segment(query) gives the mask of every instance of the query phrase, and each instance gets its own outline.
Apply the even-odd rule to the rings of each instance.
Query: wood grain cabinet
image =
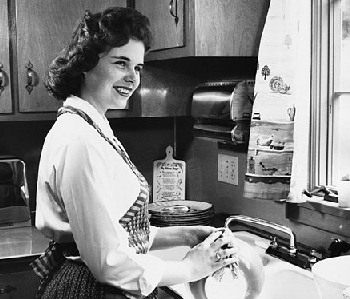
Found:
[[[0,2],[0,113],[11,113],[13,110],[12,103],[10,74],[10,63],[9,40],[9,35],[10,37],[8,26],[9,21],[8,16],[7,2],[2,0]]]
[[[77,25],[77,21],[82,15],[85,9],[95,12],[110,6],[126,6],[126,1],[122,0],[105,0],[101,1],[89,0],[62,0],[58,1],[54,0],[47,0],[25,1],[17,1],[16,9],[17,29],[17,55],[19,106],[19,112],[37,112],[56,111],[59,105],[56,100],[48,96],[43,83],[43,79],[49,64],[52,60],[64,47],[70,39],[72,34],[73,28]]]
[[[150,18],[154,42],[150,53],[146,56],[146,60],[162,63],[172,58],[257,56],[261,35],[269,5],[269,0],[99,0],[59,0],[0,0],[0,121],[55,119],[59,102],[49,96],[43,84],[48,65],[64,46],[71,37],[72,31],[86,8],[94,12],[110,6],[133,6]],[[196,77],[166,65],[148,65],[143,75],[141,88],[133,95],[129,109],[108,111],[107,117],[162,117],[187,115],[189,95],[197,81]]]
[[[185,46],[184,33],[184,4],[185,0],[136,0],[135,4],[135,8],[147,16],[150,20],[151,29],[154,34],[153,39],[152,51],[176,48]]]
[[[48,66],[51,62],[64,47],[71,38],[73,29],[77,25],[85,10],[88,9],[92,12],[99,11],[111,6],[127,7],[127,0],[73,0],[38,0],[34,1],[26,0],[0,0],[0,84],[2,91],[0,98],[0,120],[31,120],[54,119],[58,108],[61,103],[49,96],[44,85],[44,80]],[[109,115],[118,117],[132,115],[137,112],[129,110],[113,110]]]
[[[265,23],[266,16],[269,6],[269,0],[157,0],[135,0],[135,7],[149,17],[154,38],[154,45],[146,60],[156,60],[195,56],[257,56],[262,30]]]

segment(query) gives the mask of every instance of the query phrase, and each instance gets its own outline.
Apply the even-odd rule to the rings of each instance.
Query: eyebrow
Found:
[[[111,56],[112,59],[120,59],[128,61],[130,61],[130,58],[126,56]],[[140,63],[136,65],[142,66],[145,64],[142,63]]]
[[[121,59],[125,60],[130,61],[130,58],[126,56],[111,56],[111,58],[116,59]]]

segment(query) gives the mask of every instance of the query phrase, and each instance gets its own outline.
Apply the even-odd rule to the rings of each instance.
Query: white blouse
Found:
[[[79,116],[69,113],[63,113],[57,120],[46,137],[41,156],[38,174],[37,191],[36,227],[44,233],[47,237],[59,242],[67,242],[72,241],[72,234],[77,245],[82,259],[87,265],[97,280],[122,289],[146,295],[150,294],[160,281],[164,268],[164,262],[149,254],[136,254],[135,249],[128,246],[128,232],[120,225],[119,221],[135,201],[140,191],[139,180],[122,158],[111,145],[102,138],[95,129]],[[84,111],[101,129],[106,136],[118,143],[106,118],[97,112],[95,108],[87,102],[75,96],[67,98],[64,104]],[[150,243],[152,241],[157,228],[151,226]]]

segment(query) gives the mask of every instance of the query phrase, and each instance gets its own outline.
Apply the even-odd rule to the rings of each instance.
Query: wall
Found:
[[[229,215],[240,214],[267,220],[290,227],[296,235],[296,241],[300,243],[322,251],[327,249],[334,238],[339,238],[337,234],[289,220],[286,216],[286,203],[282,202],[270,200],[248,199],[243,197],[245,172],[246,172],[246,162],[247,154],[229,149],[222,149],[218,148],[218,140],[214,138],[200,137],[196,137],[191,142],[186,153],[187,169],[187,198],[192,200],[205,201],[213,204],[216,212]],[[238,186],[218,181],[218,153],[224,154],[238,158]],[[313,214],[315,218],[320,218],[331,227],[335,218],[331,215],[322,212]],[[283,233],[280,237],[287,237]],[[342,235],[340,238],[346,240]]]

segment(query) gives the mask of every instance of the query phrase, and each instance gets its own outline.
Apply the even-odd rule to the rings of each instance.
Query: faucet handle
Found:
[[[350,243],[347,242],[338,238],[333,238],[333,240],[330,245],[328,249],[331,258],[332,257],[336,257],[342,255],[342,253],[345,253],[350,250]]]
[[[275,247],[279,246],[278,245],[278,244],[276,236],[270,236],[270,246]]]
[[[323,258],[323,254],[319,252],[314,249],[311,249],[309,253],[309,256],[308,260],[311,266],[320,260],[324,259]]]

